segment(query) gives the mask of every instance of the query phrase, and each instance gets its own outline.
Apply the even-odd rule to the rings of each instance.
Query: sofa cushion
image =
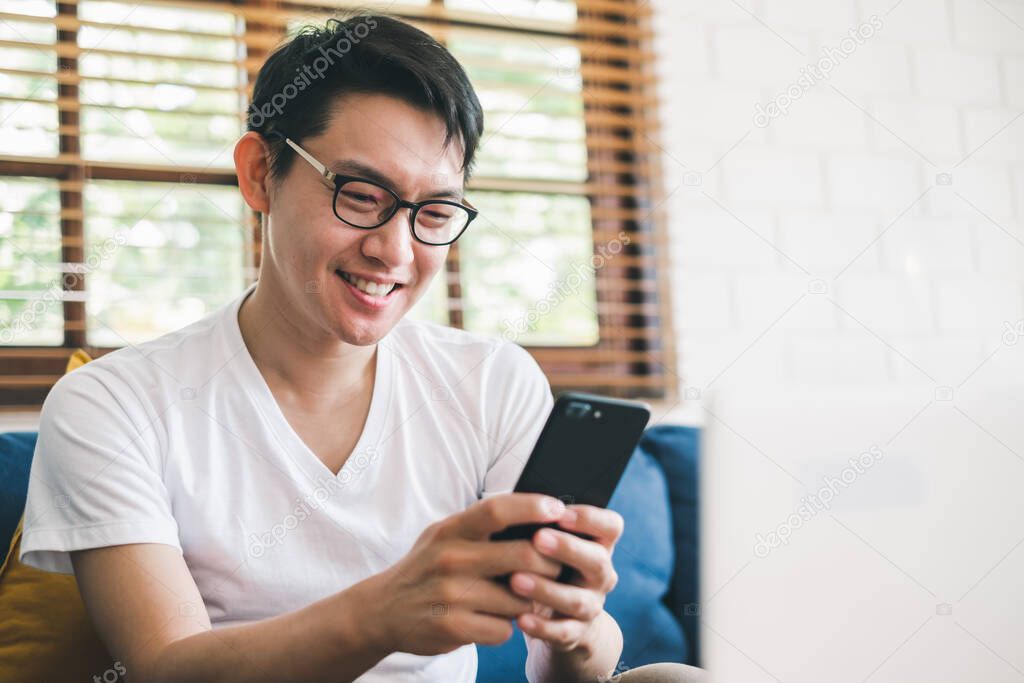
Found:
[[[0,551],[3,555],[4,561],[16,529],[19,525],[25,506],[30,467],[37,439],[37,432],[10,432],[0,434]],[[91,361],[91,357],[81,348],[71,353],[65,368],[65,374],[74,370]]]
[[[17,558],[22,530],[19,522],[11,544],[7,559],[0,568],[0,681],[44,681],[55,683],[89,681],[97,677],[102,680],[118,671],[122,664],[113,661],[96,633],[83,604],[74,576],[45,572],[21,563]]]
[[[24,511],[30,467],[37,437],[37,432],[10,432],[0,434],[0,552],[5,560],[10,543]]]
[[[700,666],[699,647],[700,616],[699,601],[699,460],[700,432],[697,428],[669,425],[651,427],[643,435],[640,447],[656,459],[665,473],[673,523],[673,544],[676,549],[675,565],[670,589],[665,602],[680,621],[689,650],[685,663]]]
[[[0,570],[0,681],[50,681],[54,683],[107,679],[123,673],[123,665],[113,661],[96,633],[81,598],[74,576],[45,572],[21,563],[18,557],[22,530],[21,519],[24,507],[30,465],[36,440],[36,433],[10,433],[0,435],[0,498],[4,506],[0,512],[7,552]],[[70,359],[66,370],[70,371],[89,361],[87,356],[79,350]],[[14,526],[12,537],[7,536],[7,526],[13,518]]]
[[[606,601],[606,610],[617,621],[624,635],[622,663],[630,668],[659,661],[686,662],[687,647],[678,621],[669,608],[666,599],[673,578],[674,554],[668,485],[660,464],[642,448],[637,447],[608,506],[623,516],[625,523],[624,533],[613,553],[613,563],[620,580]],[[489,683],[519,683],[525,680],[526,646],[521,632],[516,628],[513,636],[501,646],[478,646],[478,681]]]

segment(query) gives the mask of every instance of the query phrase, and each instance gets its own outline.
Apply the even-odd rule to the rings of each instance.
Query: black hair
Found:
[[[328,20],[325,25],[307,25],[270,55],[259,71],[247,117],[247,130],[259,132],[266,138],[270,147],[270,172],[273,177],[284,178],[296,155],[284,142],[285,135],[297,142],[322,133],[328,126],[331,111],[339,96],[354,93],[390,95],[418,108],[436,113],[444,122],[446,129],[445,145],[459,138],[464,150],[462,169],[468,179],[483,128],[483,110],[463,68],[447,49],[426,33],[394,17],[366,12],[355,12]]]

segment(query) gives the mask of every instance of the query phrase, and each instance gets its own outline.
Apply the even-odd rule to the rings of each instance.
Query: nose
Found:
[[[414,258],[413,239],[410,221],[411,209],[402,207],[386,223],[377,228],[368,231],[362,242],[361,249],[364,256],[379,263],[390,271],[396,270],[411,264]]]

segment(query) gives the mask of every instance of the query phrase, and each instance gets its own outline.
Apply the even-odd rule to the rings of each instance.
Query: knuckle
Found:
[[[588,602],[586,609],[586,616],[587,620],[592,620],[597,618],[602,612],[604,608],[604,601],[602,597],[592,597]]]
[[[462,565],[462,559],[459,552],[452,548],[446,547],[439,552],[435,562],[436,568],[440,574],[451,574],[456,572]]]
[[[523,541],[515,551],[515,559],[519,565],[525,568],[534,568],[542,559],[534,548],[527,541]]]
[[[458,600],[461,593],[458,582],[450,578],[439,581],[437,589],[437,597],[439,603],[447,607],[446,612],[450,609],[450,606]]]
[[[613,568],[609,568],[606,572],[604,583],[605,592],[610,592],[616,587],[619,579],[617,572]]]
[[[625,523],[622,515],[617,512],[609,510],[610,514],[610,519],[615,538],[620,537],[624,530]]]
[[[592,604],[592,603],[581,591],[572,595],[569,600],[569,609],[572,614],[584,617],[588,612]]]
[[[455,619],[451,619],[447,620],[441,620],[437,627],[443,639],[456,642],[457,643],[461,642],[462,636],[460,626]]]
[[[592,525],[596,519],[599,519],[600,510],[596,509],[592,506],[583,504],[579,504],[572,507],[578,515],[578,523],[587,526]]]
[[[559,576],[563,570],[563,564],[545,557],[539,557],[537,561],[536,566],[533,570],[536,574],[544,576],[550,579],[554,579]]]
[[[457,520],[450,518],[436,521],[427,526],[420,537],[429,542],[434,543],[440,542],[444,538],[449,535],[449,531],[455,526]]]
[[[486,645],[500,645],[509,639],[513,634],[513,629],[511,621],[503,622],[495,628],[494,632],[487,637],[484,641]]]
[[[573,640],[573,628],[567,623],[557,624],[553,629],[553,635],[554,639],[563,644],[570,644]]]
[[[486,523],[491,527],[497,527],[501,526],[502,518],[499,502],[497,498],[490,498],[481,503],[482,508],[481,513]]]
[[[422,542],[431,542],[439,536],[441,532],[442,522],[434,522],[425,527],[420,534],[419,539]]]

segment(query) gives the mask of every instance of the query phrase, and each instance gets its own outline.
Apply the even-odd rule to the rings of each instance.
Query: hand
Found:
[[[368,610],[364,620],[374,643],[386,652],[400,651],[423,655],[441,654],[473,642],[490,645],[500,644],[511,636],[513,619],[531,610],[531,602],[492,579],[496,576],[523,571],[540,578],[558,577],[561,564],[545,557],[527,540],[491,542],[490,535],[511,525],[533,523],[550,523],[560,518],[567,508],[557,499],[537,494],[511,493],[479,501],[463,511],[429,526],[421,534],[409,553],[391,568],[366,580],[371,586]]]
[[[538,530],[532,540],[534,547],[544,556],[577,569],[577,575],[569,584],[559,583],[546,576],[520,571],[512,575],[510,585],[514,592],[533,602],[531,612],[518,618],[518,625],[526,636],[546,641],[554,650],[565,652],[576,649],[583,643],[598,617],[602,614],[606,595],[615,587],[618,578],[611,561],[613,547],[622,534],[624,523],[622,517],[613,511],[588,505],[571,505],[557,522],[560,528],[589,535],[594,540],[587,540],[565,531],[550,528]]]

